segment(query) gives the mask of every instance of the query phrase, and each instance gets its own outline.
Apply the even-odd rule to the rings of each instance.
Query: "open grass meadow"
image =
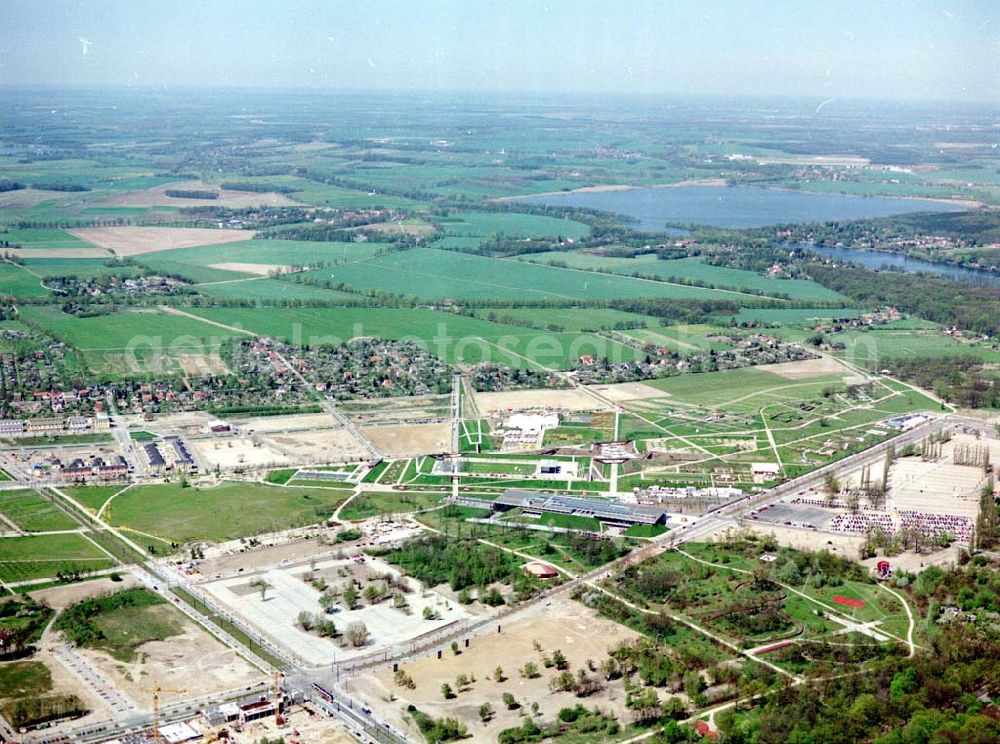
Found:
[[[276,239],[254,239],[244,241],[154,252],[142,255],[143,262],[164,259],[201,266],[211,266],[215,264],[241,263],[282,266],[291,265],[301,265],[330,262],[349,262],[367,259],[387,246],[383,243],[344,243],[313,241],[299,241]]]
[[[43,286],[41,277],[33,275],[26,267],[4,262],[0,266],[0,297],[25,298],[31,298],[44,297],[50,295],[50,291]]]
[[[116,497],[103,516],[110,524],[149,534],[167,542],[183,543],[202,540],[218,542],[317,523],[329,518],[335,510],[348,496],[348,492],[328,489],[293,489],[261,484],[224,481],[217,486],[207,488],[187,487],[177,484],[138,486]]]
[[[637,279],[624,276],[558,268],[522,261],[491,258],[429,248],[415,248],[348,264],[343,264],[307,273],[316,279],[345,283],[356,289],[369,289],[422,299],[554,299],[565,300],[645,297],[734,300],[740,296],[728,291]]]
[[[434,220],[447,235],[456,236],[498,237],[515,238],[564,238],[579,239],[589,233],[589,227],[585,224],[567,219],[541,215],[500,212],[461,212]]]
[[[201,350],[215,348],[233,333],[188,317],[171,315],[154,308],[126,309],[104,315],[81,318],[64,313],[57,306],[26,306],[21,309],[23,319],[42,328],[46,333],[80,350],[105,350],[142,349],[157,345],[165,351]]]
[[[0,513],[25,532],[42,532],[62,530],[71,530],[77,528],[77,523],[51,501],[34,490],[26,490],[0,491]]]
[[[93,543],[78,533],[0,538],[0,582],[14,582],[55,577],[59,572],[99,570],[112,567],[115,563]]]

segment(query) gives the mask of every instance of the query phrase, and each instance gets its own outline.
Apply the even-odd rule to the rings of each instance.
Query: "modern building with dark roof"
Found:
[[[550,493],[530,491],[519,489],[507,489],[503,494],[495,498],[492,503],[494,510],[503,511],[519,508],[529,514],[554,513],[594,518],[614,526],[629,526],[637,524],[651,525],[665,523],[667,514],[664,509],[652,506],[629,504],[619,501],[577,498]]]

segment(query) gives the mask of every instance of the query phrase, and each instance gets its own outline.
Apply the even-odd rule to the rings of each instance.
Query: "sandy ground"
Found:
[[[653,387],[639,382],[605,385],[597,385],[591,386],[595,391],[616,402],[667,397],[664,392]]]
[[[126,426],[132,431],[147,430],[159,433],[191,433],[199,431],[217,419],[204,412],[191,411],[175,413],[159,414],[151,421],[145,421],[142,415],[130,415],[122,417]]]
[[[286,454],[264,443],[256,445],[252,439],[240,437],[229,437],[220,439],[199,440],[189,439],[188,443],[199,464],[204,468],[211,469],[218,467],[224,470],[240,467],[260,467],[287,464],[291,460]]]
[[[299,464],[327,462],[343,462],[363,459],[367,453],[352,434],[344,429],[307,429],[291,433],[271,434],[267,435],[272,447],[279,449]]]
[[[330,545],[316,539],[292,542],[203,560],[198,562],[198,570],[205,578],[223,574],[236,574],[241,568],[245,571],[253,571],[276,568],[283,565],[288,565],[321,558],[331,558],[344,548],[344,544]]]
[[[445,451],[450,448],[451,434],[450,424],[446,423],[422,424],[376,427],[365,427],[360,429],[361,433],[371,441],[387,457],[396,457]]]
[[[855,560],[858,558],[860,549],[865,541],[864,537],[858,536],[820,532],[777,525],[769,523],[746,520],[744,526],[759,534],[773,534],[776,538],[779,545],[807,551],[814,551],[825,549],[832,553]]]
[[[230,373],[225,363],[217,353],[211,354],[186,354],[177,356],[176,361],[187,376],[225,375]]]
[[[248,418],[235,418],[231,420],[242,428],[261,433],[266,433],[292,431],[298,431],[316,428],[323,428],[330,427],[333,421],[329,413],[314,413],[312,414],[305,414]]]
[[[564,390],[536,389],[532,390],[519,390],[485,393],[475,393],[476,404],[481,412],[515,410],[541,408],[574,411],[610,410],[609,406],[603,405],[595,398],[579,390],[574,389]]]
[[[92,597],[107,593],[117,592],[140,585],[140,581],[130,574],[122,572],[122,581],[115,582],[108,578],[104,578],[30,592],[29,596],[38,601],[43,602],[54,609],[63,609],[71,605]]]
[[[150,708],[149,695],[145,690],[153,680],[165,688],[184,689],[185,693],[176,693],[169,696],[170,702],[193,698],[215,692],[245,687],[265,680],[265,675],[190,621],[183,618],[184,632],[164,641],[155,641],[144,644],[138,649],[140,654],[137,660],[127,664],[118,661],[103,652],[90,649],[77,649],[80,654],[91,661],[109,676],[123,692],[136,702],[138,707],[146,709]],[[177,610],[169,609],[179,617],[184,618]]]
[[[139,207],[152,206],[204,207],[209,206],[216,206],[232,208],[240,208],[258,206],[295,206],[299,203],[280,193],[248,192],[223,190],[216,186],[197,181],[166,184],[155,188],[115,195],[94,203],[99,206]],[[219,194],[219,198],[213,200],[181,198],[177,198],[165,195],[167,190],[193,190],[214,191]]]
[[[854,374],[851,370],[836,360],[828,357],[822,357],[813,359],[758,366],[757,369],[776,374],[787,379],[798,380],[830,375],[843,374]]]
[[[548,606],[538,605],[502,626],[502,633],[486,633],[473,639],[470,647],[457,656],[447,648],[439,661],[434,653],[401,666],[417,684],[413,691],[394,685],[391,667],[351,679],[345,686],[371,705],[379,719],[408,734],[416,741],[422,740],[414,725],[403,718],[405,706],[410,702],[433,717],[454,716],[467,725],[472,741],[495,742],[499,731],[523,723],[520,713],[534,702],[539,703],[542,721],[553,721],[560,708],[580,704],[617,713],[620,721],[628,721],[621,681],[610,683],[608,689],[581,700],[571,693],[551,693],[547,684],[556,671],[542,667],[542,657],[556,649],[562,650],[570,662],[573,673],[585,667],[588,659],[598,663],[621,641],[639,637],[633,631],[600,617],[582,605],[565,598],[557,598]],[[448,702],[442,698],[441,685],[446,682],[455,687],[456,675],[475,675],[476,682]],[[542,673],[540,677],[530,680],[522,678],[516,671],[528,661],[536,661]],[[497,713],[486,726],[479,720],[478,707],[488,700]],[[522,705],[522,711],[508,711],[501,700],[503,692],[511,692]],[[498,664],[508,679],[499,683],[492,678]],[[537,640],[543,652],[536,651],[533,644]],[[386,703],[392,694],[399,699]]]
[[[253,239],[255,233],[251,231],[199,228],[145,227],[99,227],[74,229],[69,232],[81,239],[110,250],[119,256],[131,256],[174,249],[221,244]]]
[[[287,265],[247,263],[239,262],[222,262],[208,265],[212,268],[237,272],[252,274],[260,276],[268,276],[274,273],[286,273],[290,271],[291,267]]]
[[[342,730],[335,721],[307,706],[300,706],[293,709],[286,717],[287,723],[279,728],[271,717],[246,725],[241,732],[234,732],[230,729],[230,740],[238,744],[255,744],[265,738],[272,741],[283,740],[290,743],[301,742],[308,744],[355,744],[356,740]]]

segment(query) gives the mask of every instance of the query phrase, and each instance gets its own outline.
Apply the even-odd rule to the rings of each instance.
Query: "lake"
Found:
[[[961,283],[976,285],[1000,286],[1000,273],[961,267],[942,263],[934,263],[896,253],[877,252],[858,249],[816,246],[802,243],[802,247],[813,251],[819,255],[841,261],[858,263],[869,269],[889,269],[913,273],[933,273]]]
[[[624,214],[632,218],[632,225],[644,229],[662,230],[666,223],[695,223],[726,228],[760,227],[780,223],[800,223],[873,218],[920,211],[963,211],[963,206],[930,200],[925,200],[810,193],[801,191],[744,187],[680,186],[667,188],[641,188],[613,191],[570,192],[526,197],[525,201],[538,201],[549,205],[588,208]]]

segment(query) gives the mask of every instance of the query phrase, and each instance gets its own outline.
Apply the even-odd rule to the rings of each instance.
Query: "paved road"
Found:
[[[56,647],[53,651],[56,658],[80,681],[103,701],[110,709],[114,718],[120,720],[134,714],[138,711],[137,706],[117,687],[113,681],[94,665],[80,654],[69,644]]]

